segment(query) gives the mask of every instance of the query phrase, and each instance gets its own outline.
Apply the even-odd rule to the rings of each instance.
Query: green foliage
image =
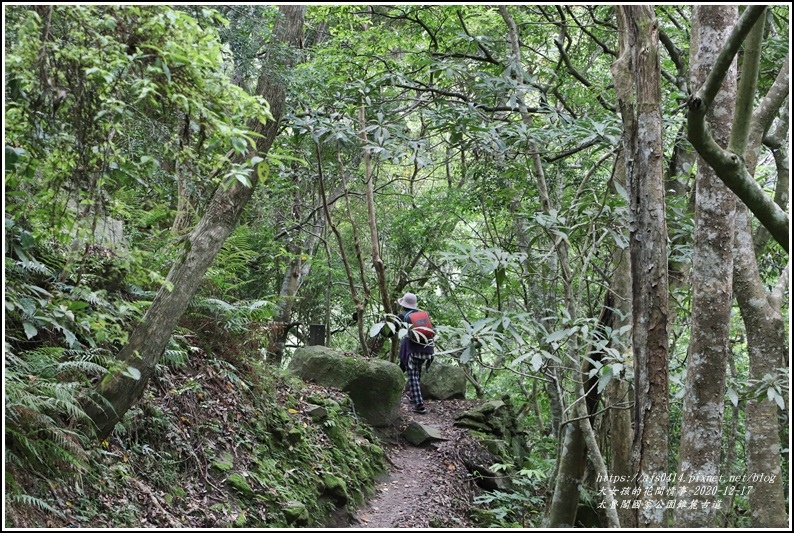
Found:
[[[39,499],[24,493],[24,489],[15,482],[15,476],[24,470],[26,476],[35,473],[46,478],[58,477],[66,479],[83,475],[89,470],[88,455],[84,447],[88,438],[74,426],[90,427],[90,421],[83,410],[81,399],[85,397],[87,376],[100,375],[106,371],[104,365],[107,361],[99,354],[88,352],[72,352],[59,348],[43,348],[16,355],[7,344],[4,350],[6,462],[7,495],[21,503],[33,504],[44,509],[51,509]]]
[[[549,475],[549,471],[553,468],[553,463],[541,460],[537,466],[526,466],[510,477],[511,487],[510,491],[498,490],[489,491],[475,497],[473,502],[475,506],[472,510],[475,521],[482,525],[489,527],[512,528],[533,528],[542,526],[541,522],[544,503],[545,482]],[[494,465],[491,469],[497,473],[502,465]]]
[[[256,116],[263,121],[269,117],[266,106],[230,84],[220,70],[222,56],[217,37],[191,17],[164,7],[54,7],[44,14],[50,21],[50,33],[41,31],[42,12],[18,6],[16,42],[9,50],[9,70],[19,89],[7,108],[7,142],[15,144],[17,159],[11,179],[16,190],[24,190],[31,178],[51,185],[48,192],[39,193],[57,201],[42,204],[43,209],[63,215],[67,200],[73,199],[85,206],[101,206],[106,200],[99,195],[102,188],[112,190],[120,184],[147,183],[146,177],[171,158],[186,158],[207,149],[204,159],[210,168],[222,160],[213,161],[212,151],[219,155],[229,149],[241,151],[250,140],[250,133],[233,125],[236,118]],[[148,120],[176,127],[180,118],[184,124],[184,134],[161,138],[144,138],[142,128]],[[66,146],[75,143],[85,148],[77,152],[67,152]],[[46,68],[51,76],[43,80],[38,74],[40,68]],[[56,198],[53,193],[64,187],[69,193]],[[57,43],[40,39],[42,35],[61,40]],[[77,195],[77,188],[84,188],[85,196]],[[39,130],[47,136],[30,135]],[[197,146],[185,143],[196,139]]]
[[[289,501],[304,501],[314,523],[320,524],[334,506],[327,499],[327,478],[336,479],[351,498],[359,502],[383,466],[383,457],[368,429],[357,424],[348,412],[350,405],[347,399],[331,400],[319,395],[311,398],[311,402],[327,406],[329,424],[316,424],[301,411],[301,385],[294,379],[251,360],[239,361],[237,367],[210,357],[207,362],[215,368],[225,368],[228,373],[220,379],[203,376],[190,377],[168,371],[163,376],[171,387],[171,394],[179,409],[170,412],[154,411],[145,402],[142,409],[132,410],[124,422],[127,445],[128,467],[119,462],[116,471],[122,478],[146,471],[148,483],[164,488],[180,484],[188,489],[188,494],[172,501],[175,506],[187,505],[197,489],[191,463],[186,464],[178,458],[196,456],[198,461],[210,460],[221,449],[233,449],[235,454],[226,454],[222,468],[209,470],[210,481],[215,487],[228,486],[226,500],[238,517],[244,512],[247,525],[258,527],[285,526],[289,516],[279,511]],[[208,509],[205,514],[216,516],[216,524],[227,521],[220,509]],[[232,396],[237,399],[231,417],[226,417],[226,404]],[[121,489],[116,482],[108,481],[112,493]],[[229,388],[232,383],[246,383],[247,393],[240,387]],[[122,458],[116,445],[110,447],[117,460]],[[223,395],[218,386],[227,388]],[[196,404],[201,405],[201,413],[197,412]],[[197,432],[188,431],[195,425]]]

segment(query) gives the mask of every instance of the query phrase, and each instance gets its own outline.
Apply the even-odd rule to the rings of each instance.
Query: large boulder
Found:
[[[402,372],[396,364],[383,360],[348,356],[335,350],[322,346],[309,346],[296,349],[287,369],[305,381],[310,381],[325,386],[338,388],[349,395],[353,403],[357,414],[372,426],[381,427],[392,425],[398,420],[400,403],[406,380]]]
[[[462,369],[458,366],[449,365],[441,362],[436,358],[429,369],[423,370],[420,382],[423,398],[440,400],[457,399],[464,399],[467,385],[467,379]]]

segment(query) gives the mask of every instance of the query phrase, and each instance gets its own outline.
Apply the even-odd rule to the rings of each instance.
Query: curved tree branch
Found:
[[[766,10],[766,6],[753,5],[748,7],[740,17],[725,46],[716,60],[712,71],[704,84],[693,98],[693,104],[697,103],[705,109],[709,108],[721,86],[730,66],[744,41],[757,21]],[[705,110],[702,118],[705,120]]]
[[[720,147],[716,142],[706,126],[706,115],[738,50],[753,28],[756,22],[765,12],[766,6],[749,6],[739,19],[730,36],[726,45],[720,53],[712,71],[703,86],[690,100],[688,118],[688,139],[703,159],[713,168],[717,175],[747,206],[785,251],[789,253],[789,217],[765,192],[748,171],[743,150],[738,154]],[[741,149],[746,143],[739,143]]]

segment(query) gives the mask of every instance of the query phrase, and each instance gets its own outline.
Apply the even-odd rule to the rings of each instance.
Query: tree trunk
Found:
[[[390,295],[387,286],[385,267],[380,255],[379,239],[375,207],[373,176],[371,165],[371,154],[369,149],[365,147],[364,151],[366,194],[372,253],[372,262],[377,275],[379,290],[384,311],[387,315],[393,313]],[[365,109],[361,106],[359,115],[362,140],[367,143]],[[397,357],[398,343],[397,336],[391,336],[389,361],[395,362]]]
[[[606,413],[603,427],[608,431],[609,441],[609,461],[610,473],[616,480],[613,488],[620,491],[634,488],[631,481],[633,475],[631,463],[632,431],[630,383],[621,376],[615,375],[607,387],[605,403],[609,408]],[[610,302],[615,311],[608,326],[614,331],[618,331],[624,327],[631,325],[631,278],[630,257],[629,250],[616,246],[613,251],[612,258],[613,271],[610,292],[612,296]],[[619,505],[617,511],[621,527],[628,528],[636,527],[636,513]],[[620,154],[614,168],[613,179],[626,188],[625,162]],[[612,346],[611,347],[625,352],[624,346]]]
[[[328,225],[335,236],[339,249],[340,256],[342,260],[347,278],[352,299],[356,310],[355,314],[360,345],[365,357],[367,354],[367,345],[363,330],[363,312],[365,308],[365,304],[360,299],[355,285],[355,281],[352,269],[346,253],[344,240],[336,224],[332,219],[329,207],[329,203],[325,188],[325,182],[322,163],[321,150],[319,142],[315,141],[316,152],[318,165],[318,181],[320,193],[320,199],[322,203],[324,215]],[[331,256],[330,253],[330,247],[327,247],[327,253],[330,267]],[[346,202],[347,200],[346,184],[344,184]],[[328,311],[326,315],[327,320],[331,317]],[[343,175],[343,170],[339,173]],[[359,250],[358,245],[355,246]]]
[[[736,197],[719,179],[714,170],[699,157],[696,182],[695,233],[692,276],[693,287],[692,306],[693,311],[687,366],[677,478],[679,490],[686,489],[687,499],[697,505],[675,509],[674,522],[678,528],[715,527],[720,474],[720,465],[731,308],[732,304],[733,240]],[[738,15],[738,7],[713,5],[693,7],[690,57],[691,87],[701,87],[713,67],[718,53],[734,26]],[[731,134],[736,96],[736,66],[734,62],[710,108],[707,122],[716,143],[728,147]]]
[[[642,489],[645,499],[645,489],[667,489],[666,477],[659,474],[668,474],[668,442],[669,420],[668,391],[668,312],[667,237],[665,213],[660,77],[660,66],[658,52],[658,23],[651,6],[618,6],[617,10],[620,33],[620,56],[613,66],[613,73],[624,125],[624,141],[630,209],[630,243],[633,321],[632,334],[635,363],[635,408],[633,462],[638,488]],[[643,527],[663,527],[665,523],[664,509],[642,505],[638,512],[638,526]]]
[[[768,375],[778,376],[778,368],[784,366],[789,347],[789,338],[786,333],[786,321],[782,315],[779,302],[774,302],[766,292],[758,270],[749,224],[747,209],[743,206],[738,206],[737,211],[736,257],[734,267],[734,285],[746,331],[750,362],[749,374],[751,389]],[[748,496],[750,504],[752,528],[785,528],[788,522],[786,501],[782,476],[780,438],[778,431],[778,406],[767,398],[766,390],[762,388],[760,397],[753,397],[748,400],[745,414],[746,423],[747,474],[749,481],[745,485],[753,487]]]
[[[358,295],[352,276],[352,271],[345,257],[344,243],[338,230],[334,227],[340,249],[348,274],[351,292],[356,308],[357,331],[362,355],[366,357],[369,355],[369,346],[364,328],[364,313],[370,298],[370,291],[364,269],[365,264],[357,227],[350,203],[349,190],[340,152],[337,149],[337,161],[339,168],[339,174],[342,180],[345,204],[351,229],[359,277],[364,295],[363,301]]]
[[[322,215],[318,215],[318,219],[305,241],[295,238],[290,249],[292,257],[286,269],[279,296],[279,309],[274,321],[283,324],[290,324],[293,308],[297,294],[304,281],[309,275],[312,263],[302,255],[312,255],[317,246],[318,236],[325,228],[325,219]],[[281,365],[284,350],[289,334],[289,328],[284,328],[270,343],[268,350],[272,357],[274,365]]]
[[[768,294],[761,278],[752,231],[748,209],[743,205],[737,206],[733,286],[745,326],[750,362],[749,374],[751,389],[767,376],[779,376],[778,368],[788,368],[789,339],[786,333],[786,321],[781,310],[781,297],[788,283],[788,265],[782,272],[778,286]],[[762,388],[760,397],[752,397],[748,400],[745,414],[748,486],[754,487],[748,494],[751,513],[751,525],[755,528],[785,528],[788,522],[785,492],[782,477],[780,439],[778,428],[778,408]],[[754,175],[761,142],[782,105],[781,124],[787,124],[788,112],[785,104],[789,89],[789,70],[786,62],[766,95],[759,103],[753,114],[744,160],[749,175]],[[790,179],[787,166],[780,167],[780,153],[775,156],[779,172],[777,180],[787,183]],[[754,103],[754,92],[742,96]]]
[[[149,379],[153,375],[157,363],[168,343],[173,330],[199,286],[206,271],[237,223],[244,207],[253,194],[256,180],[249,188],[236,181],[228,189],[218,187],[205,213],[194,230],[187,237],[182,255],[175,263],[140,324],[131,334],[129,342],[118,355],[120,369],[109,374],[98,386],[97,395],[86,403],[86,412],[96,425],[98,438],[105,439],[117,423],[142,394]],[[271,70],[260,76],[257,91],[270,105],[270,110],[274,119],[263,126],[258,122],[251,128],[263,136],[257,138],[256,151],[261,157],[267,153],[276,136],[285,101],[285,86],[283,78]],[[281,15],[274,32],[277,40],[296,49],[300,47],[305,6],[285,6],[278,7]],[[129,366],[141,372],[137,380],[122,373]],[[288,54],[282,58],[288,68],[293,57]],[[269,65],[267,57],[263,63],[271,69],[276,65]]]
[[[778,176],[774,198],[775,203],[785,209],[787,208],[790,196],[791,180],[783,178],[790,176],[790,166],[788,152],[788,134],[790,127],[789,117],[790,111],[788,106],[782,106],[780,119],[775,131],[763,137],[763,144],[772,151]],[[754,238],[755,247],[757,251],[762,249],[771,236],[766,228],[760,226],[756,231]],[[784,68],[787,80],[788,78],[787,62]]]
[[[558,453],[558,464],[553,495],[548,507],[547,523],[543,526],[550,528],[562,528],[573,527],[576,517],[579,500],[579,490],[585,467],[585,444],[580,425],[574,422],[565,424],[561,430],[560,443]]]
[[[171,232],[178,236],[185,234],[192,223],[194,207],[191,200],[187,185],[187,180],[185,177],[178,161],[173,161],[173,169],[166,169],[174,173],[177,184],[177,208],[173,223],[172,222]]]

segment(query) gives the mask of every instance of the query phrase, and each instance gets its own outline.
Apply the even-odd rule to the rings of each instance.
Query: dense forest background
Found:
[[[598,508],[609,527],[784,527],[790,523],[789,96],[790,6],[333,5],[107,6],[4,5],[4,449],[6,526],[18,525],[26,509],[57,514],[49,487],[101,484],[109,493],[127,455],[111,452],[114,441],[145,452],[155,426],[182,414],[140,408],[156,390],[195,402],[206,394],[193,380],[171,389],[168,378],[199,356],[239,388],[254,387],[274,411],[289,403],[283,371],[295,346],[307,344],[311,324],[324,324],[326,345],[364,358],[396,359],[397,339],[380,335],[402,294],[413,291],[438,327],[437,357],[465,369],[472,398],[513,397],[532,432],[532,454],[521,464],[501,465],[515,479],[514,492],[480,501],[489,525],[536,527],[573,525],[582,501]],[[660,504],[686,492],[688,506]]]

